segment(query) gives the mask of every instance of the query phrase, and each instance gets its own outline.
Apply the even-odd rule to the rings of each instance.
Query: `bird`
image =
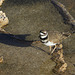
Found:
[[[51,31],[41,30],[39,34],[40,41],[44,44],[44,45],[49,46],[50,50],[50,54],[52,54],[55,50],[57,47],[57,45],[62,43],[62,41],[71,35],[69,32],[63,32],[55,31]],[[52,51],[52,47],[54,47],[53,49]]]

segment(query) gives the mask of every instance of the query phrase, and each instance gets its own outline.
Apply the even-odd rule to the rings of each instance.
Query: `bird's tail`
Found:
[[[65,39],[71,36],[73,34],[69,32],[62,32],[63,39]]]

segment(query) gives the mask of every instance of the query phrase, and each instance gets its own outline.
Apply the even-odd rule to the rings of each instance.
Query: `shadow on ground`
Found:
[[[8,32],[13,33],[10,35],[6,34],[0,34],[0,57],[2,54],[4,58],[4,62],[1,64],[0,62],[0,75],[59,75],[53,73],[52,70],[54,68],[55,64],[50,59],[51,56],[47,54],[49,53],[46,52],[49,52],[49,48],[43,45],[35,46],[31,46],[31,45],[33,41],[31,40],[38,40],[38,35],[40,30],[56,30],[60,32],[63,32],[70,31],[70,27],[69,25],[65,25],[63,22],[62,16],[59,13],[55,7],[51,4],[50,0],[5,0],[1,8],[2,11],[6,13],[6,14],[9,19],[9,25],[4,29]],[[72,65],[75,64],[75,54],[72,54],[75,52],[75,48],[74,43],[75,45],[74,39],[75,41],[75,35],[72,35],[70,38],[66,39],[63,43],[64,46],[65,60],[68,64],[69,70],[68,74],[63,74],[66,75],[75,75],[75,66]],[[68,9],[67,5],[68,6],[70,7],[72,4],[75,5],[74,0],[57,0],[59,1],[65,5]],[[75,12],[74,7],[75,9],[74,5],[73,7],[70,11],[70,12],[74,17]],[[20,39],[22,39],[23,40],[19,40],[11,37],[15,36]],[[15,34],[16,35],[11,35],[13,34]],[[67,56],[66,54],[67,52]]]
[[[23,4],[31,4],[39,2],[46,2],[50,0],[7,0],[7,4],[8,3],[18,4],[16,5],[20,4],[18,5]]]
[[[6,34],[0,33],[0,43],[2,43],[8,45],[20,47],[32,47],[36,49],[40,50],[48,54],[49,56],[49,53],[41,48],[37,46],[33,45],[35,44],[32,45],[32,43],[36,40],[30,40],[32,41],[26,40],[27,35],[28,36],[30,36],[30,34],[17,35],[10,34]]]
[[[24,39],[28,36],[30,36],[30,34],[20,35],[7,34],[0,34],[0,43],[3,43],[9,45],[17,46],[22,47],[27,47],[32,45],[30,44],[34,41],[28,41]],[[16,38],[17,39],[14,38],[15,36]]]

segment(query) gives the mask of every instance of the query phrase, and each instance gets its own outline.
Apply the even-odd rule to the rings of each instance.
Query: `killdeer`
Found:
[[[45,45],[50,47],[50,49],[51,54],[54,52],[57,47],[58,44],[61,44],[62,40],[65,39],[70,36],[70,33],[63,33],[65,32],[61,33],[57,31],[48,31],[48,32],[44,30],[41,30],[39,35],[41,42]],[[52,49],[51,49],[54,45],[55,46],[52,51]]]

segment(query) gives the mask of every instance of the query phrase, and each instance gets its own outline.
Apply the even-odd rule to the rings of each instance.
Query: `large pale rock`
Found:
[[[0,0],[0,6],[1,6],[4,0]]]
[[[8,17],[6,17],[6,14],[1,11],[0,12],[0,28],[1,28],[8,24],[9,22]]]

